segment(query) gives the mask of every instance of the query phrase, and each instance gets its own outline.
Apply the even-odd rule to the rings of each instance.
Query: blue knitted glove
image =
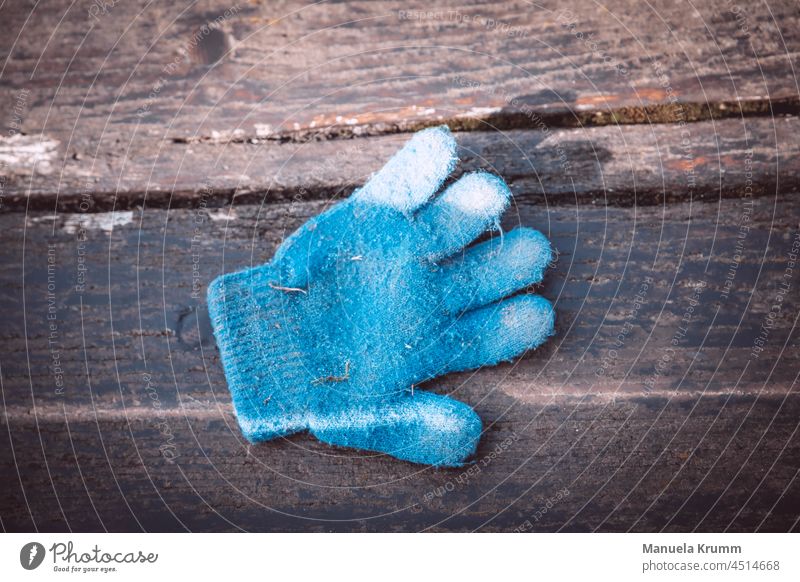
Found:
[[[439,466],[458,466],[474,453],[483,427],[472,407],[448,397],[413,389],[416,384],[449,372],[472,369],[508,360],[540,344],[553,332],[554,314],[551,305],[542,297],[526,294],[505,298],[540,280],[552,256],[549,243],[540,232],[522,227],[474,246],[466,246],[497,223],[509,203],[510,192],[501,178],[482,172],[467,174],[435,197],[456,163],[456,143],[446,127],[419,131],[362,189],[302,226],[281,245],[271,263],[217,278],[208,289],[210,314],[240,426],[247,439],[254,443],[306,430],[328,444],[382,452],[409,461]]]

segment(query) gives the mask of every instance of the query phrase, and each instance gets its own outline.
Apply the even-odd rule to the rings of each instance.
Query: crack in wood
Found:
[[[414,132],[433,126],[447,125],[452,131],[463,132],[497,130],[538,129],[543,124],[552,129],[594,127],[613,125],[640,125],[688,123],[735,118],[790,116],[800,116],[800,97],[795,96],[776,99],[753,99],[713,101],[705,102],[659,103],[637,106],[598,108],[583,108],[579,105],[573,108],[553,110],[512,107],[504,108],[491,108],[482,114],[462,114],[448,118],[414,119],[347,125],[334,124],[326,127],[307,127],[270,133],[259,132],[249,133],[241,129],[229,131],[217,130],[210,134],[171,137],[170,142],[181,144],[221,144],[238,143],[255,145],[266,142],[299,143],[328,140],[353,139]]]

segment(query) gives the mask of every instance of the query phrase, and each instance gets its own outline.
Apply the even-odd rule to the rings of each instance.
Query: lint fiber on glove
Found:
[[[536,295],[515,293],[540,280],[551,258],[551,246],[540,232],[522,227],[474,245],[475,238],[495,227],[510,201],[510,190],[501,178],[484,172],[469,173],[439,192],[457,162],[455,140],[446,127],[421,130],[361,189],[308,222],[283,242],[270,263],[216,278],[208,288],[209,311],[240,428],[248,441],[257,442],[306,431],[327,444],[382,452],[404,460],[437,466],[460,466],[474,454],[482,431],[481,419],[470,406],[454,399],[415,388],[419,383],[450,372],[473,369],[509,360],[539,345],[553,333],[554,313],[548,301]]]

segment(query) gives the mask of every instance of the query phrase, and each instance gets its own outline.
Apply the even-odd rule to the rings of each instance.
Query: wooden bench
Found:
[[[106,2],[54,0],[47,7],[18,2],[3,6],[2,109],[6,125],[0,141],[0,338],[0,424],[0,522],[5,531],[236,530],[283,531],[797,531],[800,518],[800,424],[798,310],[800,227],[800,98],[797,81],[800,15],[793,1],[676,3],[507,2],[430,8],[423,2],[300,3]],[[417,128],[444,123],[455,129],[463,160],[459,172],[483,167],[506,178],[516,196],[503,227],[532,226],[549,235],[560,255],[539,291],[557,306],[557,337],[513,364],[444,377],[426,386],[474,405],[487,427],[473,466],[439,471],[368,453],[327,447],[304,435],[254,446],[244,441],[237,427],[205,307],[205,286],[218,274],[267,261],[285,235],[369,178]]]

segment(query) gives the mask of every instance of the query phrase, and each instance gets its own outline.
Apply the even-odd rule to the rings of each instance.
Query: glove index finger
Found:
[[[438,190],[455,167],[457,160],[455,139],[446,125],[423,130],[417,133],[365,185],[352,196],[357,203],[375,204],[390,207],[405,213],[412,212],[427,202]]]
[[[437,260],[450,256],[459,251],[488,229],[499,224],[500,217],[509,205],[512,195],[506,184],[500,177],[481,171],[465,175],[453,184],[439,197],[415,216],[419,242],[418,251],[427,258]]]

